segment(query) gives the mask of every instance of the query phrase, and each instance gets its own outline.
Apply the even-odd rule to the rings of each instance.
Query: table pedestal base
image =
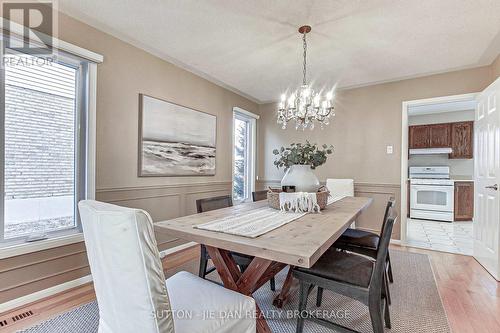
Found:
[[[209,246],[205,246],[219,275],[225,287],[231,290],[238,292],[247,296],[251,296],[257,290],[285,267],[285,264],[261,258],[255,257],[247,268],[244,273],[241,273],[236,264],[229,251]],[[257,333],[272,333],[258,305],[256,305],[257,313]]]

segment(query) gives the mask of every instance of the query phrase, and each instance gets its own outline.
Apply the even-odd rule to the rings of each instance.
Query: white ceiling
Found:
[[[340,88],[360,86],[490,64],[500,52],[500,0],[251,0],[59,0],[59,8],[68,14],[193,72],[260,102],[276,101],[283,90],[295,88],[301,82],[302,42],[296,28],[306,23],[312,26],[312,31],[308,36],[308,77],[319,87],[329,88],[336,84]]]

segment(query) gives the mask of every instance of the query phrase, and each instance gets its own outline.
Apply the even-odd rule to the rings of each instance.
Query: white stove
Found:
[[[448,166],[428,166],[424,167],[409,167],[410,185],[410,217],[414,218],[452,222],[454,219],[454,183],[450,178],[450,170]]]

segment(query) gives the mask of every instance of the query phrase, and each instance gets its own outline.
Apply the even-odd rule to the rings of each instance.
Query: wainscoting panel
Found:
[[[361,196],[373,198],[373,202],[370,206],[360,217],[356,222],[356,227],[361,229],[378,233],[380,232],[383,216],[387,202],[390,197],[394,197],[396,200],[396,206],[400,212],[400,184],[367,183],[357,182],[355,184],[355,196]],[[261,180],[256,183],[257,190],[267,189],[269,187],[280,188],[280,180]],[[392,238],[399,240],[400,238],[400,224],[398,220],[394,227]]]
[[[356,228],[362,229],[378,233],[380,233],[384,213],[387,202],[393,196],[396,200],[396,209],[401,212],[400,205],[400,184],[381,184],[359,183],[355,183],[355,196],[373,197],[373,202],[370,206],[359,218],[356,222]],[[393,229],[392,239],[400,240],[400,224],[399,218]]]
[[[82,242],[0,260],[0,303],[5,302],[41,290],[88,275],[90,271],[88,265],[84,243]],[[128,207],[144,209],[149,212],[155,222],[163,220],[196,213],[195,199],[230,194],[232,183],[228,182],[211,182],[190,184],[144,187],[105,189],[97,190],[96,199],[102,201]],[[159,249],[163,250],[183,244],[185,240],[163,235],[157,239]]]

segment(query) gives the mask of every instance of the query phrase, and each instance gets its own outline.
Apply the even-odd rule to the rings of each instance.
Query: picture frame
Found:
[[[211,114],[141,93],[139,97],[139,133],[138,156],[138,177],[169,177],[192,176],[215,176],[216,170],[217,117]]]

